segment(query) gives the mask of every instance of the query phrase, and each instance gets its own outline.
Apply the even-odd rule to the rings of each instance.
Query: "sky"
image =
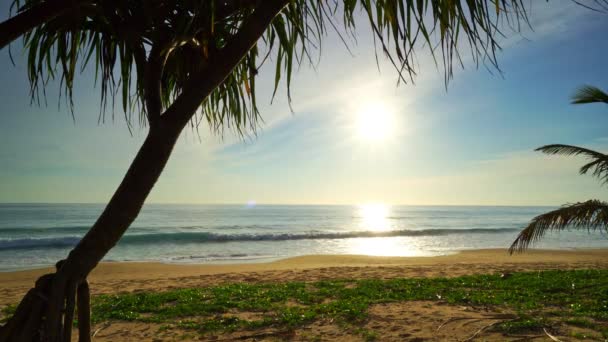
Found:
[[[577,175],[582,159],[545,155],[532,151],[539,146],[554,143],[578,145],[608,151],[608,107],[604,105],[570,105],[570,97],[578,86],[589,83],[608,90],[608,34],[608,14],[593,12],[567,0],[531,1],[532,28],[519,33],[506,32],[498,58],[502,73],[491,72],[465,59],[465,69],[457,69],[446,90],[441,71],[421,52],[416,82],[396,86],[396,73],[382,57],[377,68],[370,31],[360,24],[356,43],[350,42],[351,55],[333,32],[324,39],[321,59],[314,69],[303,65],[292,82],[292,112],[288,106],[284,87],[271,104],[273,72],[270,68],[262,69],[258,80],[260,109],[264,121],[256,135],[241,139],[228,134],[222,138],[205,131],[184,131],[165,170],[149,198],[148,203],[186,203],[351,204],[374,203],[420,205],[560,205],[594,198],[606,200],[605,189],[589,175]],[[75,93],[75,121],[66,106],[59,107],[56,99],[49,95],[48,106],[31,104],[23,56],[19,43],[12,45],[16,66],[11,65],[7,50],[0,51],[0,104],[0,202],[107,203],[145,137],[146,129],[136,128],[131,135],[119,111],[114,119],[99,124],[99,88],[92,87],[92,75],[87,71],[77,82]],[[9,14],[6,0],[0,6],[1,20]],[[53,94],[56,85],[50,85],[49,94]]]

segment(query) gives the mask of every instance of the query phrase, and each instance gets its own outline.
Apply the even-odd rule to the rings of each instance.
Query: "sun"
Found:
[[[375,143],[384,141],[391,137],[394,127],[394,116],[391,110],[385,105],[381,103],[369,103],[360,107],[357,113],[356,124],[357,131],[359,138],[367,142]]]

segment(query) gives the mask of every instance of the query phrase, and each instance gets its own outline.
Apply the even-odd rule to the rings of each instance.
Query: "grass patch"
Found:
[[[500,307],[518,313],[518,318],[498,325],[493,329],[509,334],[519,333],[525,331],[542,331],[542,328],[564,324],[593,330],[601,336],[608,335],[608,270],[576,270],[572,271],[551,271],[515,273],[505,279],[497,275],[476,275],[453,278],[431,278],[342,280],[322,281],[309,283],[299,282],[261,284],[236,283],[209,287],[172,290],[163,292],[148,292],[95,296],[92,301],[92,321],[97,322],[112,320],[152,322],[160,324],[168,329],[173,327],[205,333],[269,327],[286,331],[319,320],[335,322],[367,340],[374,340],[377,333],[360,327],[367,319],[369,306],[378,303],[413,301],[440,301],[460,305]],[[2,310],[4,317],[11,314],[12,306]]]
[[[508,333],[537,330],[548,325],[544,316],[556,317],[566,323],[602,331],[595,321],[604,322],[608,320],[608,270],[578,270],[517,273],[506,279],[496,275],[477,275],[452,278],[425,278],[380,280],[376,279],[323,281],[311,283],[297,282],[265,284],[238,283],[204,288],[174,290],[165,292],[110,295],[96,297],[93,303],[93,320],[134,320],[163,323],[178,322],[177,326],[202,332],[260,328],[270,326],[289,329],[320,319],[330,319],[355,325],[366,320],[369,306],[376,303],[421,300],[439,300],[454,304],[497,306],[505,307],[519,313],[519,319],[499,324],[496,329]],[[262,319],[245,320],[225,314],[236,311],[262,313]],[[352,331],[373,339],[374,332]]]

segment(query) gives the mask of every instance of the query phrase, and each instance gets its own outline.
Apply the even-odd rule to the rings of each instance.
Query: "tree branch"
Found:
[[[0,50],[14,40],[38,26],[54,18],[89,2],[88,0],[47,0],[19,13],[0,24]]]
[[[226,46],[211,57],[207,68],[192,76],[184,90],[162,116],[164,120],[168,121],[182,127],[186,125],[197,109],[205,99],[216,87],[220,85],[262,35],[275,17],[290,0],[265,0],[260,2],[249,19],[243,24],[236,35],[228,42]]]
[[[144,96],[146,107],[147,118],[150,126],[156,125],[161,115],[162,108],[161,93],[161,82],[164,66],[166,59],[166,53],[163,53],[163,47],[167,44],[155,43],[151,49],[147,63],[145,64],[144,83]]]

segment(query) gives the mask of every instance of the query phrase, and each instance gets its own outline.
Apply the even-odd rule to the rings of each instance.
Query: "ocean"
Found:
[[[493,248],[507,248],[522,228],[535,216],[555,208],[547,207],[432,206],[396,206],[374,205],[355,206],[311,205],[172,205],[150,204],[145,206],[138,218],[119,243],[106,257],[105,261],[157,261],[171,263],[231,263],[260,262],[301,255],[320,254],[359,254],[383,256],[429,256],[449,254],[468,249]],[[65,257],[69,251],[85,233],[103,209],[102,204],[0,204],[0,272],[48,266]],[[545,239],[533,247],[559,249],[608,247],[608,237],[598,232],[566,231],[547,235]]]

